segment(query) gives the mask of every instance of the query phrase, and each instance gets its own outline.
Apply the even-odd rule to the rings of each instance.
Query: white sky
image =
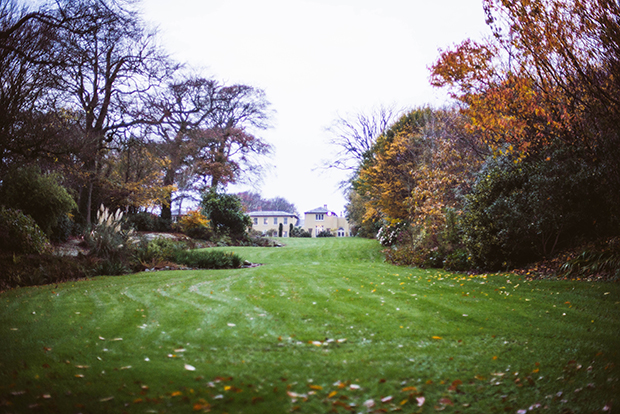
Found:
[[[271,167],[258,191],[266,198],[280,196],[295,204],[301,213],[326,204],[340,215],[346,202],[337,185],[345,176],[341,171],[315,169],[336,150],[327,145],[328,134],[325,130],[339,114],[366,112],[382,104],[410,108],[426,105],[441,106],[447,103],[444,93],[429,86],[429,67],[439,55],[438,48],[445,49],[469,37],[479,39],[487,32],[480,0],[143,0],[144,18],[159,27],[162,43],[176,60],[200,69],[202,74],[229,83],[242,83],[264,89],[276,113],[272,128],[260,134],[276,148]],[[246,187],[233,187],[228,191],[258,190]]]

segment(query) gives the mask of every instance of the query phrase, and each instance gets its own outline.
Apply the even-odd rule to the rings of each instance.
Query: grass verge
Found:
[[[509,412],[609,412],[619,391],[620,291],[618,284],[571,281],[529,281],[518,275],[465,275],[447,272],[396,267],[384,263],[377,242],[357,239],[287,239],[287,248],[225,248],[263,266],[247,269],[153,272],[13,290],[0,294],[0,404],[2,412],[154,412],[305,413],[328,412]]]

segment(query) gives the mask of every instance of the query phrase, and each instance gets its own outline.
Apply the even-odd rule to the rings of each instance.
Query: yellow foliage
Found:
[[[181,227],[182,231],[204,227],[207,227],[209,224],[209,220],[198,210],[194,210],[189,212],[178,221]]]

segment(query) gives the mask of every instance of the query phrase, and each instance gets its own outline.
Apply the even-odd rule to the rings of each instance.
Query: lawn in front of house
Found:
[[[231,413],[320,412],[379,412],[399,410],[406,412],[520,412],[603,412],[619,393],[620,291],[618,284],[577,281],[529,281],[519,276],[502,274],[466,275],[443,271],[396,267],[383,262],[379,244],[372,240],[327,238],[323,239],[288,239],[284,248],[225,248],[263,266],[246,269],[150,272],[8,291],[0,294],[0,405],[2,412],[29,412],[36,409],[46,412],[227,412]]]

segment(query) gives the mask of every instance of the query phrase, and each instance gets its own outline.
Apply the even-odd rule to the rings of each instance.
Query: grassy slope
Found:
[[[257,268],[220,271],[157,272],[120,277],[101,277],[77,283],[15,290],[0,294],[0,412],[25,412],[33,408],[48,412],[185,412],[210,408],[212,412],[346,412],[355,403],[355,412],[401,408],[406,412],[516,412],[540,404],[540,412],[599,412],[619,394],[620,285],[580,282],[525,281],[521,277],[496,275],[470,277],[438,271],[394,267],[383,263],[376,242],[356,239],[290,239],[286,248],[235,248],[245,259],[266,264]],[[195,371],[185,370],[185,363],[195,367]]]

